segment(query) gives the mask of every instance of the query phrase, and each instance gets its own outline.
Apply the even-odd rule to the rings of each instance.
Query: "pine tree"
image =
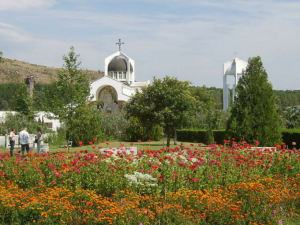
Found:
[[[273,144],[281,142],[280,119],[277,109],[276,100],[272,86],[268,81],[268,75],[263,66],[260,56],[249,58],[247,67],[237,86],[236,91],[237,95],[231,110],[231,115],[228,121],[226,132],[228,138],[241,138],[249,143],[254,143],[257,139],[263,146],[273,146]]]

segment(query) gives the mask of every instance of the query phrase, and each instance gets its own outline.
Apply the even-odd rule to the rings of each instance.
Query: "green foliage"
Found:
[[[219,144],[223,144],[223,142],[225,135],[225,131],[223,130],[214,130],[210,129],[206,130],[193,130],[185,129],[183,130],[178,130],[177,132],[177,136],[179,141],[185,142],[202,143],[211,144],[215,142]]]
[[[274,90],[275,94],[278,106],[279,106],[279,108],[284,110],[285,109],[288,107],[295,107],[300,105],[300,90]]]
[[[23,89],[23,84],[19,83],[4,83],[0,84],[0,110],[15,110],[16,106],[16,96],[20,95]]]
[[[135,141],[140,140],[145,141],[151,139],[149,140],[157,141],[161,139],[162,137],[163,130],[162,127],[158,126],[159,125],[149,127],[149,128],[143,126],[143,124],[139,122],[140,121],[136,118],[132,117],[130,119],[130,124],[126,131],[127,139],[129,141]]]
[[[277,108],[275,96],[271,85],[268,81],[268,76],[260,57],[257,57],[249,58],[248,65],[244,74],[240,79],[236,89],[237,93],[237,96],[231,110],[231,114],[227,124],[227,137],[244,138],[242,139],[249,143],[253,143],[256,139],[263,145],[268,146],[281,142],[280,122],[280,118],[277,112]]]
[[[206,86],[199,87],[195,87],[193,86],[188,88],[192,96],[198,101],[200,106],[203,111],[209,111],[215,108],[215,103],[213,98],[212,93]]]
[[[47,103],[53,99],[50,98],[49,100],[49,94],[47,96],[47,93],[54,93],[56,91],[52,84],[42,84],[36,83],[38,84],[35,84],[33,95],[34,102],[33,103],[34,108],[38,111],[47,111],[47,109],[45,106],[49,104]],[[61,98],[64,98],[66,96],[61,96]]]
[[[285,109],[281,112],[282,118],[284,125],[284,127],[289,129],[300,128],[300,107],[290,107]]]
[[[79,108],[86,104],[89,98],[90,86],[86,74],[82,73],[79,67],[81,62],[78,62],[78,55],[76,55],[74,51],[74,47],[71,47],[68,56],[63,56],[64,64],[62,69],[57,70],[57,76],[53,80],[51,84],[51,88],[46,92],[47,99],[50,101],[45,102],[45,108],[48,111],[53,113],[56,117],[62,121],[67,123],[68,131],[68,140],[72,140],[79,135],[72,132],[73,128],[73,117],[75,112],[75,108]]]
[[[16,114],[14,115],[10,113],[7,113],[5,119],[5,123],[0,124],[0,133],[1,135],[8,134],[12,128],[16,129],[16,131],[17,133],[21,131],[25,127],[27,127],[29,133],[34,134],[36,133],[36,129],[39,125],[42,129],[43,133],[48,132],[47,127],[45,125],[33,120],[30,120],[25,116],[21,114]]]
[[[213,96],[217,97],[221,97],[221,95],[216,95],[222,92],[207,88],[204,86],[202,87],[190,87],[190,91],[192,95],[196,98],[200,105],[199,110],[193,115],[191,115],[185,128],[201,129],[205,129],[209,128],[214,129],[220,129],[225,128],[228,117],[228,112],[221,110],[217,110],[219,104]]]
[[[199,102],[193,97],[188,88],[190,83],[186,81],[184,82],[177,79],[166,76],[163,80],[154,78],[153,84],[146,87],[142,88],[141,92],[137,92],[129,101],[126,105],[126,109],[128,113],[128,116],[132,116],[138,118],[143,124],[146,127],[157,125],[164,127],[164,130],[167,137],[167,145],[169,147],[171,135],[173,135],[175,130],[186,124],[191,115],[195,115],[195,111],[199,109]]]
[[[104,134],[105,134],[105,138],[109,140],[116,139],[126,139],[126,130],[129,126],[129,122],[124,112],[122,111],[116,111],[118,112],[110,113],[105,113],[103,114],[100,122],[101,128]]]
[[[20,87],[19,92],[16,96],[15,100],[16,104],[15,109],[17,111],[22,115],[26,116],[29,119],[33,119],[35,116],[35,110],[33,104],[33,99],[30,98],[27,88],[26,84],[24,84]]]
[[[47,136],[43,137],[43,141],[44,143],[48,143],[52,145],[65,145],[67,140],[66,139],[66,128],[62,123],[62,126],[58,128],[57,129],[55,133],[49,133]]]
[[[177,138],[179,141],[186,142],[201,143],[205,143],[205,137],[206,131],[204,130],[195,130],[186,129],[182,130],[178,130],[177,133]]]
[[[71,135],[68,134],[72,132],[72,136],[73,145],[78,146],[79,144],[77,143],[81,142],[85,145],[89,144],[89,142],[93,142],[94,137],[95,138],[99,139],[104,137],[103,136],[101,129],[100,123],[102,115],[100,114],[98,110],[91,108],[86,105],[84,105],[80,107],[76,107],[72,120],[72,127],[71,124],[67,124],[67,133],[66,131],[67,138],[71,136]]]
[[[211,130],[210,128],[206,130],[205,135],[205,142],[207,145],[215,143],[214,142],[214,138],[212,128]]]

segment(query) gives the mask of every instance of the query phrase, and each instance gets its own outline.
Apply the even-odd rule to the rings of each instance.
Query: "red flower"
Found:
[[[188,166],[192,169],[190,170],[193,170],[198,166],[192,165]]]
[[[292,168],[292,165],[289,164],[285,166],[288,168]]]
[[[93,145],[93,142],[89,142],[90,145]]]
[[[130,143],[131,146],[135,145],[133,144],[135,143]]]
[[[81,145],[84,143],[82,142],[77,143],[80,145]]]
[[[160,168],[162,168],[156,165],[152,165],[152,168],[156,169]]]
[[[107,141],[103,140],[100,142],[104,143]]]
[[[102,149],[101,145],[100,147],[99,145],[98,149]]]
[[[97,138],[92,139],[95,141],[97,141]]]
[[[165,176],[163,175],[162,174],[158,180],[161,181],[163,180]]]

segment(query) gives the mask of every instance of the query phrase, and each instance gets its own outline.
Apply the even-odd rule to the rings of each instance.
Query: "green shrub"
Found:
[[[157,141],[161,139],[163,131],[163,128],[157,125],[150,128],[143,127],[139,122],[137,118],[131,117],[129,121],[130,123],[129,127],[126,130],[127,139],[128,141],[147,140],[152,140]]]
[[[105,137],[106,140],[119,139],[126,139],[126,130],[129,126],[129,122],[127,118],[125,117],[125,113],[122,111],[116,111],[118,112],[110,113],[103,113],[100,122],[101,128]]]
[[[207,129],[205,133],[205,142],[207,145],[215,143],[214,142],[214,137],[212,129]]]
[[[67,124],[66,137],[67,137],[71,138],[68,140],[73,141],[73,146],[78,146],[79,144],[77,143],[81,142],[85,145],[93,141],[94,137],[98,139],[103,138],[103,135],[100,124],[102,114],[100,114],[98,110],[91,108],[88,106],[83,106],[75,109],[75,112],[72,118],[72,123]]]
[[[186,142],[200,143],[204,143],[206,142],[205,135],[206,131],[204,130],[192,130],[186,129],[184,130],[178,130],[177,133],[177,138],[179,141]]]

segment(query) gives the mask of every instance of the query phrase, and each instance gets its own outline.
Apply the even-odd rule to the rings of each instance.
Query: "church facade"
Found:
[[[123,103],[128,101],[130,98],[132,96],[143,87],[149,85],[151,81],[143,82],[136,82],[135,77],[135,64],[134,60],[121,51],[119,51],[109,56],[105,60],[105,72],[103,77],[91,83],[91,89],[90,93],[92,97],[91,101],[94,102],[98,109],[104,112],[112,112],[121,108]]]

